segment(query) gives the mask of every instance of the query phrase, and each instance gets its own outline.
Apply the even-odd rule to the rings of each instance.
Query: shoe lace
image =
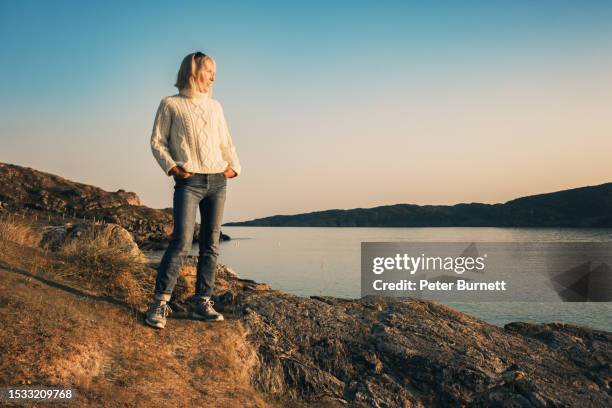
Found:
[[[169,305],[167,304],[155,304],[157,305],[152,305],[152,310],[154,314],[160,315],[164,317],[167,317],[170,313],[171,309]]]
[[[213,301],[210,299],[201,299],[192,304],[196,305],[199,303],[201,306],[202,307],[206,309],[208,308],[212,308],[213,304],[214,306],[214,301]]]

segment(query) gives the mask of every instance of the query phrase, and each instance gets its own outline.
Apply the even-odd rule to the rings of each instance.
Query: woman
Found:
[[[223,320],[223,316],[214,310],[211,298],[213,293],[220,235],[220,229],[226,194],[227,179],[237,177],[241,172],[241,166],[220,103],[211,98],[212,88],[216,73],[216,64],[212,58],[200,52],[187,55],[182,61],[175,86],[180,90],[178,94],[163,98],[158,108],[151,137],[151,147],[154,157],[167,175],[174,177],[173,215],[174,225],[172,239],[162,258],[158,271],[155,288],[154,300],[147,309],[145,323],[156,328],[164,328],[170,309],[168,304],[185,256],[191,248],[197,207],[199,208],[201,219],[195,295],[190,299],[192,317],[213,321]]]

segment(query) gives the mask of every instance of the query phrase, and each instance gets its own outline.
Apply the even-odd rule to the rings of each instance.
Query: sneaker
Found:
[[[170,306],[165,303],[163,304],[159,301],[155,301],[150,304],[148,309],[146,313],[145,323],[153,327],[161,329],[165,327],[166,321],[166,317],[170,314],[171,310]]]
[[[223,315],[218,312],[213,308],[214,302],[208,298],[195,298],[190,302],[192,306],[191,316],[194,318],[209,321],[220,321],[224,320]]]

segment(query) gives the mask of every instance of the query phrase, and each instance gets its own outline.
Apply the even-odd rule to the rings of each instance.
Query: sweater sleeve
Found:
[[[240,175],[242,171],[240,162],[228,128],[223,109],[220,103],[218,103],[221,136],[221,150],[223,159],[227,161],[232,169],[239,175]]]
[[[177,165],[172,156],[169,149],[170,128],[172,120],[170,111],[166,100],[164,97],[159,106],[156,115],[150,141],[151,148],[153,155],[162,169],[168,175],[169,170]]]

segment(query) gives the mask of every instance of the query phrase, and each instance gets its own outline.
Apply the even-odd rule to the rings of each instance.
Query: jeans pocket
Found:
[[[193,174],[189,177],[185,178],[174,177],[176,186],[177,185],[188,185],[192,184],[195,179],[194,175]]]

